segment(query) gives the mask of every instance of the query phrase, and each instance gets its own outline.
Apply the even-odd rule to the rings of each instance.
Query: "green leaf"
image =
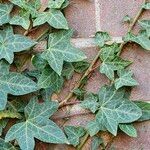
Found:
[[[74,67],[72,63],[64,62],[62,73],[62,76],[66,78],[68,80],[72,78],[70,77],[72,77],[75,70],[74,71]]]
[[[128,33],[124,38],[123,40],[126,42],[127,42],[131,41],[136,43],[140,45],[142,47],[147,50],[150,50],[150,40],[146,33],[144,32],[142,32],[137,35],[131,34],[133,33]]]
[[[60,10],[57,10],[53,9],[46,12],[42,12],[38,14],[36,19],[33,21],[33,25],[34,27],[37,26],[41,25],[47,22],[49,25],[55,28],[60,29],[68,29],[68,25],[66,20],[64,16]]]
[[[66,126],[64,127],[65,133],[66,133],[70,144],[74,146],[75,147],[79,144],[80,140],[80,139],[85,133],[85,131],[83,127],[78,127],[70,126]]]
[[[57,9],[61,8],[62,4],[66,1],[64,0],[49,0],[48,7],[49,8],[53,8]]]
[[[32,63],[36,69],[37,68],[39,70],[43,70],[46,66],[47,65],[47,61],[42,58],[40,53],[39,53],[35,55],[34,55],[32,59]]]
[[[123,132],[132,137],[137,137],[137,132],[135,128],[132,124],[119,124],[119,127]]]
[[[77,99],[82,100],[84,99],[84,96],[86,92],[84,89],[80,88],[77,88],[73,90],[73,93],[76,95]]]
[[[67,31],[63,30],[64,31],[59,31],[55,33],[50,34],[49,37],[48,45],[48,49],[45,50],[42,54],[43,59],[47,60],[52,69],[58,74],[61,75],[63,64],[64,61],[69,62],[76,62],[81,61],[86,58],[85,54],[81,51],[78,49],[74,47],[70,44],[70,39],[73,33],[73,31],[71,30]]]
[[[9,22],[11,25],[19,25],[25,29],[26,30],[28,30],[30,25],[30,18],[29,20],[30,16],[30,13],[28,12],[19,12],[19,14],[12,17]]]
[[[119,90],[117,90],[113,87],[115,86],[103,86],[100,90],[98,94],[99,100],[98,99],[99,105],[99,109],[96,113],[95,120],[91,121],[87,126],[87,129],[92,137],[94,135],[99,131],[102,130],[106,130],[106,129],[114,135],[116,136],[119,123],[130,123],[137,120],[141,117],[142,113],[140,108],[138,107],[132,102],[125,97],[125,92],[123,89]]]
[[[3,150],[17,150],[11,143],[5,142],[5,140],[1,138],[0,139],[0,149]]]
[[[11,4],[6,3],[4,4],[0,4],[0,26],[4,24],[9,22],[10,18],[10,12],[12,11],[13,5]]]
[[[125,15],[127,16],[124,16],[123,21],[124,22],[130,23],[132,20],[130,16],[129,15]]]
[[[100,145],[103,144],[103,139],[99,137],[95,136],[94,136],[92,140],[91,150],[98,150]]]
[[[11,141],[15,139],[17,140],[19,145],[22,150],[33,150],[35,145],[34,137],[44,142],[51,143],[68,143],[66,138],[64,134],[60,128],[53,122],[48,118],[57,110],[58,106],[58,104],[54,102],[51,101],[43,103],[39,103],[38,104],[37,99],[33,98],[35,99],[31,99],[29,103],[26,107],[24,111],[25,111],[26,121],[24,122],[18,123],[12,126],[7,133],[5,139],[6,142]]]
[[[0,111],[0,120],[6,118],[16,118],[20,119],[21,117],[21,115],[15,111],[9,110],[2,110],[4,111]]]
[[[37,43],[32,40],[24,36],[17,34],[13,34],[13,33],[6,30],[2,30],[4,31],[0,31],[0,50],[1,48],[0,55],[0,59],[4,58],[5,59],[10,63],[12,63],[14,58],[14,52],[18,52],[28,49],[36,44]]]
[[[74,68],[75,72],[79,73],[83,73],[84,71],[88,69],[89,65],[90,64],[86,61],[79,61],[81,62],[77,62],[73,63]]]
[[[128,70],[118,70],[117,73],[119,77],[119,78],[116,79],[114,83],[115,83],[116,90],[117,89],[118,89],[124,86],[134,86],[138,85],[137,81],[136,80],[132,78],[133,74],[132,71]]]
[[[148,102],[139,101],[135,101],[135,103],[142,111],[142,116],[137,120],[140,121],[150,120],[150,103]]]
[[[142,8],[146,9],[150,9],[150,2],[146,2],[146,3],[142,5]]]
[[[42,71],[42,73],[38,80],[38,86],[41,88],[50,88],[54,91],[56,91],[60,90],[63,85],[63,83],[64,81],[62,76],[60,76],[48,66]]]
[[[150,20],[140,20],[142,21],[138,21],[138,22],[143,29],[146,30],[147,36],[150,37]]]
[[[8,122],[8,119],[4,119],[0,120],[0,137],[2,134],[3,130],[6,126]]]
[[[106,75],[110,80],[114,80],[114,71],[120,70],[123,69],[131,64],[131,61],[125,60],[117,56],[112,60],[110,61],[108,60],[107,62],[107,60],[103,62],[101,66],[100,67],[100,72]]]
[[[61,9],[62,9],[66,8],[69,4],[69,0],[65,0],[63,4],[61,5]]]
[[[10,66],[8,62],[4,60],[0,60],[0,75],[8,74],[9,72]]]
[[[89,94],[88,94],[84,100],[80,105],[81,105],[81,107],[91,110],[91,112],[95,113],[98,109],[99,105],[97,96],[91,93]]]
[[[112,40],[111,39],[111,38],[107,32],[100,32],[100,31],[96,33],[95,38],[95,42],[97,46],[102,47],[104,46],[105,42]]]
[[[7,74],[5,74],[0,76],[0,96],[1,94],[0,101],[1,101],[0,106],[0,110],[3,110],[5,108],[7,101],[7,96],[8,94],[17,95],[22,95],[30,93],[36,91],[38,89],[36,83],[34,82],[30,79],[18,73],[15,73],[11,72]]]

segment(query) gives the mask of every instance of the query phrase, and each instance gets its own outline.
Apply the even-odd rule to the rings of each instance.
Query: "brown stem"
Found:
[[[86,133],[83,138],[80,144],[78,145],[77,150],[82,150],[82,148],[85,144],[88,139],[89,135],[90,134]]]
[[[99,57],[100,53],[100,51],[99,51],[91,63],[89,67],[86,71],[82,76],[78,83],[77,83],[73,89],[63,101],[59,103],[59,105],[60,107],[64,105],[73,95],[74,94],[73,91],[81,86],[83,79],[84,79],[92,72],[90,71],[94,71],[92,69],[94,65],[97,61]]]
[[[52,119],[55,120],[63,119],[67,118],[74,117],[82,115],[85,115],[92,114],[90,111],[89,112],[85,112],[74,114],[68,114],[64,116],[53,117]]]

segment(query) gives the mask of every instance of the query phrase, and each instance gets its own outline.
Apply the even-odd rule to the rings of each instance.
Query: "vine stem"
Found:
[[[139,11],[135,17],[132,23],[131,23],[127,32],[131,32],[131,31],[135,25],[136,23],[143,11],[144,10],[142,6]],[[82,150],[82,148],[86,142],[89,136],[88,132],[84,137],[82,141],[81,139],[81,142],[78,147],[80,147],[76,150]],[[120,50],[117,55],[119,56],[120,55],[122,50],[124,46],[127,42],[123,42],[122,44],[121,42],[120,49]],[[145,5],[146,1],[147,0],[144,0],[143,4],[144,3]],[[106,146],[107,148],[108,143]]]
[[[82,76],[78,83],[77,83],[73,89],[63,101],[59,103],[59,107],[63,107],[61,106],[65,105],[66,102],[72,97],[74,93],[73,94],[74,89],[76,89],[80,87],[82,83],[83,79],[85,79],[91,72],[92,71],[94,70],[92,69],[94,65],[97,61],[99,57],[100,53],[100,51],[99,51],[91,63],[89,67]]]

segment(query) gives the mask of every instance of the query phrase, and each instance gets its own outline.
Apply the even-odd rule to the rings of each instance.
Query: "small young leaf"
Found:
[[[97,32],[95,36],[95,42],[97,46],[102,47],[104,46],[105,42],[109,41],[110,39],[111,41],[111,38],[107,32]]]
[[[68,137],[69,143],[75,147],[79,144],[80,140],[80,139],[85,133],[85,131],[83,127],[78,127],[70,126],[66,126],[64,127],[65,133],[66,133]]]
[[[89,93],[81,104],[81,107],[91,110],[94,114],[98,109],[99,105],[97,96],[95,96],[95,95],[91,93],[90,95]]]
[[[3,130],[6,126],[8,122],[8,119],[4,119],[0,120],[0,137],[2,134]]]
[[[43,52],[42,54],[42,58],[48,61],[49,64],[54,71],[59,75],[61,75],[63,64],[64,61],[69,62],[76,62],[81,61],[86,58],[85,54],[81,51],[78,49],[74,47],[70,44],[70,39],[73,33],[73,31],[71,30],[67,31],[63,30],[55,33],[50,34],[49,37],[48,45],[48,49]]]
[[[66,8],[69,4],[69,0],[65,0],[63,4],[61,5],[61,9],[62,9]]]
[[[135,128],[132,124],[119,124],[119,127],[123,132],[132,137],[137,137],[137,132]]]
[[[68,25],[66,20],[64,16],[60,10],[57,10],[53,9],[46,12],[42,12],[38,14],[36,19],[33,21],[33,25],[34,27],[37,26],[41,25],[47,22],[49,25],[55,28],[60,29],[68,29]]]
[[[42,58],[40,53],[39,53],[35,55],[34,55],[32,59],[32,63],[36,69],[37,68],[39,70],[43,70],[46,66],[47,65],[47,61]]]
[[[146,30],[147,36],[150,37],[150,20],[140,20],[142,21],[138,21],[138,22],[143,29]]]
[[[150,9],[150,2],[147,2],[141,6],[145,9]]]
[[[146,33],[145,32],[141,32],[137,35],[135,35],[131,33],[129,33],[125,36],[123,40],[127,42],[131,41],[136,43],[140,45],[142,47],[147,50],[150,50],[150,40]]]
[[[138,85],[137,81],[136,80],[132,78],[133,75],[132,71],[126,70],[118,70],[117,73],[119,77],[119,78],[116,79],[114,83],[115,83],[116,90],[117,89],[118,89],[124,86],[134,86]]]
[[[1,97],[0,98],[1,103],[0,104],[0,110],[3,110],[5,108],[7,101],[7,96],[8,94],[17,95],[22,95],[36,91],[38,89],[36,83],[34,82],[30,79],[18,73],[14,73],[10,72],[11,73],[5,74],[0,76],[0,90],[1,88],[0,93]]]
[[[57,9],[61,8],[62,4],[66,1],[64,0],[49,0],[48,7],[48,8],[52,8]]]
[[[134,102],[142,111],[142,116],[137,120],[140,121],[150,120],[150,103],[141,101],[136,101]]]
[[[94,136],[92,140],[91,150],[98,150],[100,145],[103,144],[103,139],[99,137],[95,136]]]
[[[130,23],[132,19],[131,18],[129,15],[125,15],[127,16],[124,16],[123,21],[124,22]]]
[[[77,62],[73,63],[74,68],[75,72],[79,73],[83,73],[89,66],[89,63],[85,61],[79,61],[81,62]]]
[[[13,5],[11,4],[4,3],[6,4],[0,4],[0,26],[4,24],[9,22],[10,18],[10,12],[12,11]]]
[[[87,92],[85,90],[81,88],[78,88],[73,90],[74,93],[77,97],[77,99],[82,100],[84,99],[84,94]]]
[[[0,31],[0,50],[1,48],[0,55],[0,59],[4,58],[5,59],[11,64],[12,63],[14,58],[14,54],[12,53],[16,52],[19,52],[27,49],[35,45],[37,43],[32,40],[24,36],[16,34],[11,33],[13,32],[9,32],[6,30],[2,30],[4,31]]]
[[[38,86],[41,88],[50,88],[53,90],[51,91],[56,91],[60,90],[63,84],[63,80],[64,81],[62,76],[60,76],[48,66],[43,69],[45,70],[43,70],[41,75],[38,80]]]
[[[68,80],[72,78],[70,77],[72,77],[74,72],[74,68],[73,64],[68,62],[64,62],[62,73],[62,76],[66,78]]]
[[[8,74],[9,72],[10,66],[8,62],[4,60],[0,60],[0,75]]]
[[[42,141],[50,143],[68,143],[68,142],[64,134],[60,128],[53,122],[48,118],[57,110],[58,106],[58,104],[54,102],[51,101],[43,103],[38,103],[36,98],[33,99],[31,99],[29,103],[26,107],[24,111],[25,112],[26,120],[25,122],[18,123],[12,126],[7,133],[5,139],[7,142],[15,139],[17,140],[19,145],[22,150],[33,150],[35,145],[34,137]]]
[[[99,130],[106,130],[106,129],[114,135],[116,136],[119,123],[130,123],[137,120],[141,117],[142,113],[140,108],[138,107],[132,102],[125,97],[125,92],[123,89],[119,90],[117,90],[113,87],[115,86],[103,86],[98,93],[99,99],[98,101],[100,106],[98,111],[96,114],[95,120],[90,122],[87,126],[87,130],[88,130],[91,136],[96,134]]]
[[[0,139],[0,149],[3,150],[17,150],[11,143],[5,142],[5,140],[1,138]]]

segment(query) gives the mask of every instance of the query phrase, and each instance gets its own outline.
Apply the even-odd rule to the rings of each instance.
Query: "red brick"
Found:
[[[70,5],[69,7],[65,9],[65,15],[69,23],[69,26],[75,30],[76,31],[74,36],[77,37],[90,37],[94,35],[96,31],[95,26],[95,12],[94,1],[82,0],[72,0],[70,1]]]
[[[101,14],[100,12],[101,29],[109,32],[111,35],[116,36],[123,36],[127,31],[128,26],[127,25],[122,23],[122,20],[124,16],[128,15],[132,17],[134,17],[137,13],[143,1],[144,0],[106,0],[99,0],[100,4],[100,8]]]

